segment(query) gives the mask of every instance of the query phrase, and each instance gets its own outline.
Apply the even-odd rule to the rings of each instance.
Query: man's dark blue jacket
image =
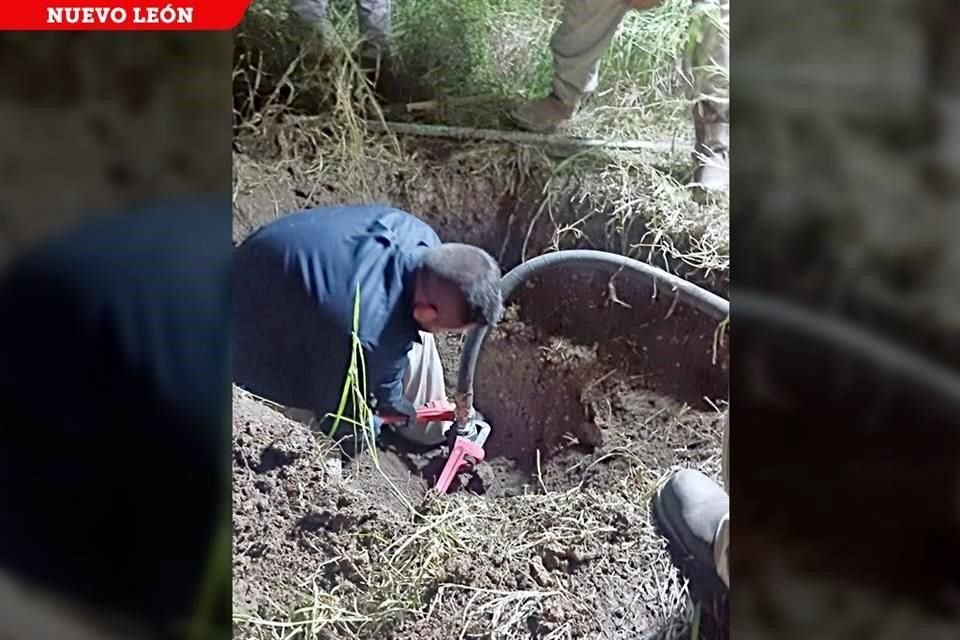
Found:
[[[235,249],[233,297],[233,367],[235,383],[254,393],[282,405],[315,411],[320,417],[337,412],[351,360],[355,300],[359,289],[358,335],[364,351],[367,393],[380,403],[394,405],[402,400],[402,380],[408,351],[419,338],[418,326],[412,316],[415,276],[425,250],[442,242],[428,225],[408,213],[390,207],[377,205],[325,207],[287,215],[259,229]]]
[[[102,216],[52,238],[20,257],[0,281],[0,480],[0,571],[9,571],[39,585],[133,616],[145,616],[158,624],[191,616],[205,571],[219,511],[226,512],[229,502],[231,202],[225,198],[209,201],[168,202]],[[220,626],[230,631],[229,586],[221,592]]]

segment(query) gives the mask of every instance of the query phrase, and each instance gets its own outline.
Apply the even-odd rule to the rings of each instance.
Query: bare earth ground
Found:
[[[274,637],[264,621],[286,620],[312,637],[417,638],[635,638],[657,633],[674,638],[683,631],[687,617],[684,586],[650,520],[648,502],[657,478],[677,466],[695,466],[718,479],[720,414],[710,408],[697,410],[645,388],[627,374],[605,371],[595,352],[564,339],[540,335],[513,317],[486,342],[478,370],[478,396],[496,429],[487,446],[489,459],[472,474],[464,474],[450,496],[438,498],[427,492],[444,462],[438,452],[409,451],[394,440],[337,474],[330,443],[238,390],[234,398],[234,604],[251,616],[238,623],[243,638]],[[448,376],[454,371],[460,339],[452,336],[442,343]]]

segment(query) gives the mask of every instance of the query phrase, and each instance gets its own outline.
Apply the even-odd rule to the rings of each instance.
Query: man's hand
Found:
[[[626,0],[627,5],[633,10],[643,11],[655,8],[663,3],[663,0]]]
[[[416,408],[406,398],[402,396],[391,402],[378,402],[376,411],[377,415],[384,419],[391,424],[397,424],[397,418],[400,424],[404,424],[412,420],[416,420]]]

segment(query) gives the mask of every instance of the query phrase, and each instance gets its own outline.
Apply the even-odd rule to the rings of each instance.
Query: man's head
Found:
[[[448,243],[427,250],[417,276],[414,297],[414,317],[422,330],[430,332],[460,331],[475,325],[495,325],[503,313],[502,297],[500,286],[501,271],[495,260],[482,249],[464,244]]]

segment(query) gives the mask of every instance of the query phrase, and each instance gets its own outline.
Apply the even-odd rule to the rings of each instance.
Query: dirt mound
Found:
[[[684,586],[650,520],[648,504],[656,480],[674,466],[696,466],[716,478],[719,471],[719,415],[714,411],[698,411],[642,387],[640,379],[608,367],[594,349],[538,333],[512,316],[485,344],[477,374],[478,405],[494,426],[486,461],[472,474],[463,474],[452,494],[439,498],[428,491],[444,462],[441,452],[416,450],[388,437],[383,447],[339,468],[332,444],[238,390],[234,396],[235,515],[234,603],[241,612],[237,623],[244,638],[280,638],[298,629],[317,638],[524,638],[591,637],[628,638],[682,628],[689,615]],[[449,337],[441,343],[449,380],[455,372],[460,338]]]

